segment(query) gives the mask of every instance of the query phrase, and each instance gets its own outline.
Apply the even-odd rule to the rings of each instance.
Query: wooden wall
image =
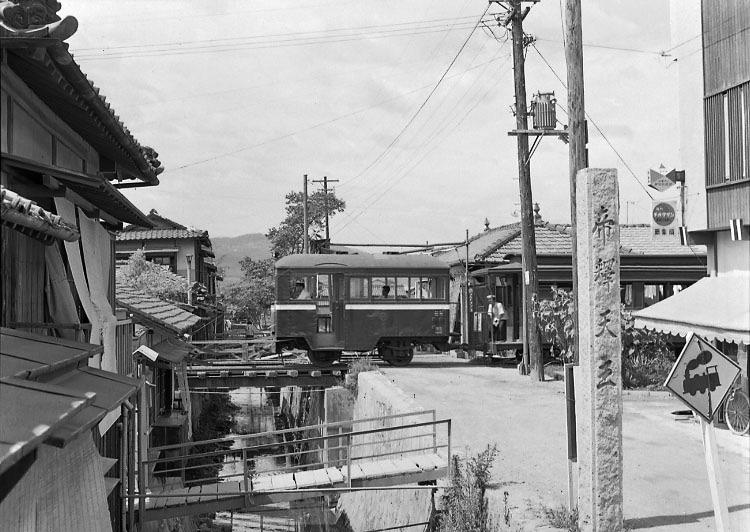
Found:
[[[33,322],[37,323],[46,322],[44,293],[45,277],[45,246],[39,242],[5,226],[1,226],[1,241],[2,316],[0,322],[2,326],[9,327],[12,322]],[[31,332],[44,333],[44,330],[31,330]]]
[[[750,25],[750,11],[747,0],[702,0],[704,64],[704,91],[706,96],[717,94],[748,80],[750,76],[750,33],[747,29]]]

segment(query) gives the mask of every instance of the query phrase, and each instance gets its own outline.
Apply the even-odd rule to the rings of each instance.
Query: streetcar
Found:
[[[286,256],[275,263],[275,301],[273,309],[277,352],[290,348],[305,350],[311,363],[320,366],[329,365],[339,360],[343,351],[367,352],[376,350],[385,362],[395,366],[406,366],[412,361],[415,346],[430,345],[441,351],[447,350],[450,338],[449,323],[449,267],[438,259],[427,255],[351,254],[308,254]]]

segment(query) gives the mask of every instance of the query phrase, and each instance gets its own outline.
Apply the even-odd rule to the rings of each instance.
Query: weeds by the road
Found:
[[[561,505],[557,508],[544,508],[544,513],[550,525],[556,528],[562,529],[568,532],[581,532],[578,523],[578,509],[570,510]]]
[[[368,355],[363,357],[359,357],[351,361],[348,366],[348,370],[344,381],[343,386],[351,391],[356,397],[358,386],[358,377],[359,373],[369,371],[375,371],[378,369],[378,365],[372,361],[372,360]]]
[[[487,449],[468,459],[463,459],[457,455],[453,456],[451,483],[443,497],[443,508],[437,531],[442,532],[494,532],[499,530],[490,517],[489,507],[486,492],[491,476],[491,468],[498,451],[496,445],[488,446]]]

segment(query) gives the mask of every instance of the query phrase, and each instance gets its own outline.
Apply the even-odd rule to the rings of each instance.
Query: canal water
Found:
[[[229,393],[232,403],[238,408],[234,415],[235,421],[235,433],[227,435],[258,434],[288,428],[302,427],[322,423],[323,401],[323,388],[312,389],[295,387],[279,388],[244,388],[235,389]],[[218,512],[215,522],[233,525],[233,532],[267,531],[282,532],[301,531],[302,518],[306,508],[316,513],[324,506],[323,501],[310,501],[291,510],[289,503],[271,507],[264,507],[261,512],[246,513],[242,511],[228,512]],[[284,444],[280,436],[268,436],[250,439],[242,443],[235,443],[232,447],[268,445],[268,449],[248,455],[250,468],[256,473],[270,473],[286,466],[307,463],[315,458],[316,453],[301,453],[297,455],[284,457],[273,456],[289,452],[291,447]],[[243,465],[239,462],[224,462],[220,475],[242,475]]]

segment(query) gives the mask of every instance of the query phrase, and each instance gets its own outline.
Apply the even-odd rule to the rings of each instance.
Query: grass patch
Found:
[[[442,499],[443,509],[439,517],[437,532],[494,532],[499,530],[490,517],[488,500],[486,496],[486,490],[491,477],[491,468],[498,451],[496,445],[487,446],[487,449],[468,459],[454,455],[450,483]]]
[[[562,529],[568,532],[581,532],[578,523],[578,509],[570,510],[561,505],[557,508],[544,508],[543,510],[547,520],[551,526]]]
[[[370,356],[365,356],[356,358],[349,363],[347,373],[343,383],[343,386],[351,391],[356,397],[358,386],[358,375],[363,372],[370,371],[377,371],[379,367],[371,358]]]

